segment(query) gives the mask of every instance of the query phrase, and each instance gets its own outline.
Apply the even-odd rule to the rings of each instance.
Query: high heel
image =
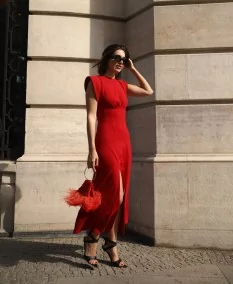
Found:
[[[127,266],[126,264],[122,265],[119,264],[123,262],[122,261],[120,257],[117,261],[112,261],[111,255],[109,251],[111,249],[115,247],[116,245],[117,247],[117,242],[115,242],[107,238],[104,238],[105,242],[103,246],[102,247],[102,248],[108,255],[110,259],[111,266],[121,268],[126,268]],[[109,245],[106,244],[109,243]]]
[[[99,238],[97,239],[93,236],[91,232],[89,232],[87,236],[85,236],[83,240],[84,244],[84,258],[88,263],[89,264],[95,267],[99,266],[98,265],[97,263],[95,264],[90,263],[91,260],[97,260],[97,257],[95,256],[87,256],[86,253],[86,244],[93,243],[98,243],[99,239]],[[86,239],[89,237],[91,239]]]

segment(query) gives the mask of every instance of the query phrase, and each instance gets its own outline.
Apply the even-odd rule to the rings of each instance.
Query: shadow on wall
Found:
[[[129,107],[127,117],[127,121],[131,136],[133,152],[140,157],[139,161],[133,163],[131,178],[130,207],[130,220],[128,228],[132,231],[148,237],[154,242],[155,236],[154,228],[155,224],[154,171],[154,163],[147,163],[143,162],[143,156],[151,156],[155,155],[156,135],[155,109],[154,105],[148,108],[141,108],[139,104],[148,103],[148,98],[135,98],[134,103],[139,105],[139,108]],[[90,59],[99,59],[104,48],[111,44],[116,43],[127,44],[126,29],[126,24],[120,21],[116,21],[96,19],[91,19],[90,34]],[[120,3],[117,1],[110,1],[104,6],[104,10],[100,12],[100,3],[95,0],[91,0],[90,13],[95,15],[96,13],[104,14],[108,11],[113,16],[118,17],[124,14],[123,7],[119,8]],[[154,82],[154,72],[148,72],[148,59],[136,63],[136,67],[138,67],[140,72],[149,77],[150,81]],[[130,76],[126,76],[130,72],[126,71],[123,74],[123,79],[127,78],[127,81],[134,84],[138,84],[136,80]],[[97,68],[91,68],[95,64],[91,63],[88,75],[97,74]],[[122,6],[125,2],[122,0]],[[151,62],[149,62],[150,67]],[[131,106],[132,104],[130,99]]]
[[[1,176],[0,193],[0,234],[1,234],[5,235],[6,233],[9,237],[13,237],[14,227],[14,226],[15,205],[21,197],[21,192],[20,188],[16,188],[15,183],[15,173],[7,172],[3,173],[5,168],[10,165],[2,163],[1,162],[0,169]],[[4,181],[3,183],[3,175],[7,178],[9,178],[9,182],[5,183]]]
[[[124,23],[120,21],[110,20],[105,19],[101,19],[92,18],[90,26],[90,58],[94,62],[90,64],[89,75],[97,75],[97,67],[92,68],[96,61],[93,60],[100,59],[103,51],[108,45],[116,43],[125,44],[124,29]],[[110,0],[112,1],[102,1],[90,0],[90,15],[104,15],[111,16],[117,18],[122,17],[123,13],[124,0],[116,1]]]

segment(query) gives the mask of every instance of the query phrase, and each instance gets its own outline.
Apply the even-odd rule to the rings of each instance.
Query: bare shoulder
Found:
[[[86,77],[84,85],[85,85],[86,95],[90,98],[94,98],[98,101],[100,97],[101,89],[101,85],[100,76],[96,75],[97,76],[90,76]]]
[[[86,94],[89,95],[93,95],[94,97],[94,89],[93,84],[91,80],[89,80],[87,84],[86,90]]]

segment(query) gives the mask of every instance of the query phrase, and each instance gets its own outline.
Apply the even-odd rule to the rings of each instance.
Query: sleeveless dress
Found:
[[[96,170],[96,176],[93,182],[95,189],[101,192],[101,204],[94,212],[86,212],[81,208],[78,213],[73,232],[75,235],[83,230],[90,230],[97,235],[104,232],[109,232],[112,228],[118,211],[120,207],[120,174],[122,178],[124,197],[122,205],[122,212],[119,227],[119,233],[125,234],[125,226],[128,222],[129,193],[130,177],[132,157],[132,153],[129,132],[126,123],[126,108],[128,104],[127,93],[127,84],[124,80],[112,79],[105,76],[90,76],[85,79],[85,91],[90,80],[92,82],[97,102],[97,129],[95,139],[95,144],[99,159],[99,165]]]

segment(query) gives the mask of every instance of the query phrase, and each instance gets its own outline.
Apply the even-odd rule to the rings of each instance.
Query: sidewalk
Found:
[[[100,263],[97,269],[88,265],[82,258],[82,238],[70,237],[48,238],[37,237],[11,238],[0,238],[0,284],[88,284],[108,284],[124,284],[128,283],[141,284],[171,284],[175,283],[206,284],[233,284],[233,251],[194,249],[180,249],[156,247],[151,247],[143,244],[136,238],[128,238],[123,241],[119,241],[119,249],[122,259],[126,261],[128,265],[128,269],[123,269],[113,268],[108,265],[108,259],[104,253],[100,250],[98,252]]]

